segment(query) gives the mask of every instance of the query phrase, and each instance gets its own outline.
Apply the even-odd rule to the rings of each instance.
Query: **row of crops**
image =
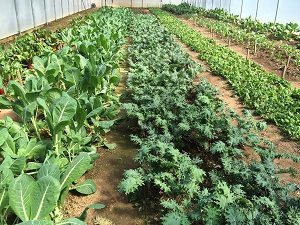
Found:
[[[127,170],[120,184],[120,190],[134,199],[143,199],[145,203],[154,206],[163,225],[216,224],[279,224],[289,225],[300,224],[300,199],[295,195],[300,188],[293,184],[281,184],[278,175],[282,170],[274,165],[274,160],[280,158],[299,159],[291,155],[277,153],[274,144],[258,135],[267,125],[261,122],[254,122],[249,112],[239,115],[225,105],[216,89],[204,79],[197,85],[193,81],[202,68],[190,59],[172,38],[171,32],[200,53],[200,57],[207,60],[215,72],[228,78],[241,96],[268,118],[275,121],[285,129],[283,119],[289,132],[299,138],[299,131],[291,127],[292,121],[297,115],[296,101],[299,93],[291,88],[287,82],[266,73],[259,67],[206,39],[173,16],[160,10],[152,10],[167,28],[163,27],[154,15],[134,15],[129,9],[104,8],[92,15],[75,21],[71,27],[55,32],[39,31],[25,36],[10,46],[0,50],[0,66],[2,77],[0,96],[0,108],[13,110],[18,116],[17,122],[8,117],[0,121],[0,224],[41,225],[83,224],[88,208],[102,209],[105,205],[95,204],[87,207],[80,217],[64,219],[62,209],[69,190],[85,195],[94,193],[96,188],[92,180],[76,181],[91,168],[98,157],[97,146],[113,147],[105,140],[104,135],[117,120],[120,104],[114,90],[120,79],[118,69],[120,61],[124,58],[122,48],[126,42],[128,34],[131,44],[128,51],[130,72],[128,78],[128,83],[130,102],[123,105],[129,117],[138,122],[139,132],[131,138],[139,147],[136,157],[139,166],[135,169]],[[260,161],[249,161],[245,155],[246,151],[258,155]],[[277,103],[277,110],[270,111]]]
[[[262,224],[299,224],[300,219],[299,208],[300,200],[294,194],[298,187],[292,184],[280,184],[278,176],[279,169],[275,167],[273,162],[275,158],[286,156],[277,154],[272,143],[258,135],[259,131],[265,128],[265,123],[255,123],[247,111],[242,118],[230,109],[220,100],[218,91],[214,88],[204,79],[197,85],[192,83],[195,77],[201,70],[176,43],[167,29],[163,27],[153,15],[136,15],[132,22],[130,35],[132,42],[129,51],[129,61],[130,71],[128,79],[128,85],[130,92],[131,102],[124,105],[129,117],[137,121],[140,128],[140,133],[131,137],[138,144],[139,148],[136,159],[140,167],[126,171],[120,186],[121,191],[133,198],[141,198],[160,203],[159,212],[162,223],[166,225],[212,224]],[[221,54],[212,41],[208,41],[169,14],[160,10],[152,10],[169,30],[177,35],[197,50],[204,45],[206,52],[201,50],[201,57],[215,57]],[[246,149],[259,155],[260,161],[249,162],[244,155]],[[227,50],[223,49],[224,58],[217,59],[224,64],[229,59],[228,65],[233,62],[230,58],[233,54],[228,55]],[[243,61],[237,58],[232,67],[239,68],[244,66]],[[279,79],[284,88],[290,87]],[[247,64],[248,70],[255,66]],[[214,68],[223,68],[217,63]]]
[[[152,10],[160,19],[165,26],[173,33],[180,38],[183,42],[194,50],[199,53],[199,58],[208,62],[213,73],[221,76],[227,79],[243,102],[250,107],[255,109],[258,114],[269,120],[274,122],[285,131],[293,137],[299,139],[300,137],[300,120],[299,107],[300,91],[291,87],[290,83],[274,74],[268,73],[260,66],[244,58],[228,48],[217,44],[213,39],[206,38],[197,31],[185,24],[179,19],[165,11],[157,10]]]
[[[114,123],[119,110],[119,101],[113,90],[120,80],[118,69],[119,63],[123,56],[121,48],[126,41],[127,26],[130,19],[131,12],[127,9],[113,9],[105,8],[92,15],[74,22],[72,26],[55,33],[42,31],[27,35],[8,48],[2,49],[1,70],[3,81],[1,85],[3,94],[0,98],[0,105],[2,109],[13,109],[18,116],[18,122],[13,121],[9,116],[0,121],[0,151],[1,155],[0,176],[0,224],[20,224],[24,225],[35,224],[51,225],[56,224],[85,224],[82,220],[86,215],[86,210],[80,218],[72,218],[64,220],[61,208],[67,195],[70,190],[76,191],[82,194],[90,194],[95,192],[95,185],[91,180],[75,183],[87,170],[91,169],[98,156],[96,149],[99,145],[110,147],[103,137]],[[92,208],[103,208],[102,204],[94,204]]]
[[[272,23],[268,24],[262,23],[258,21],[254,21],[249,18],[245,19],[240,19],[233,15],[226,12],[226,11],[218,9],[210,10],[206,10],[197,8],[185,3],[178,6],[174,5],[164,5],[164,9],[177,15],[184,15],[189,17],[199,25],[206,28],[215,33],[227,39],[229,44],[232,42],[245,45],[247,49],[251,50],[255,54],[259,52],[259,51],[266,52],[271,59],[281,65],[287,63],[289,56],[291,59],[289,61],[291,65],[300,66],[300,49],[299,51],[300,44],[295,44],[299,39],[300,35],[296,35],[300,29],[297,24],[274,24]],[[281,39],[281,42],[276,41]],[[286,40],[283,43],[282,40]]]
[[[183,3],[178,5],[168,4],[163,5],[163,9],[171,12],[177,15],[181,15],[196,14],[209,18],[230,23],[236,25],[236,28],[241,28],[246,30],[249,32],[254,32],[260,34],[264,34],[267,38],[275,40],[285,41],[289,44],[294,45],[300,44],[300,38],[298,34],[300,28],[298,24],[292,22],[285,24],[269,22],[270,23],[265,23],[258,20],[254,20],[250,17],[246,18],[240,18],[239,15],[235,15],[226,11],[227,10],[215,8],[207,10],[203,8],[199,8],[191,5],[187,3]]]

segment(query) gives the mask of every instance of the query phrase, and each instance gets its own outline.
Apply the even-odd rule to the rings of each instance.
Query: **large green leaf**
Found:
[[[92,204],[85,208],[81,215],[78,218],[83,221],[85,221],[87,217],[88,214],[87,213],[89,209],[95,209],[99,210],[104,208],[107,206],[101,203],[94,203],[96,204]]]
[[[27,159],[35,158],[36,159],[44,156],[46,152],[46,146],[41,142],[37,142],[36,138],[32,138],[27,144],[26,142],[26,146],[21,146],[23,147],[18,150],[18,155],[21,156],[26,156]]]
[[[91,160],[90,156],[86,153],[80,153],[67,167],[62,176],[60,181],[61,185],[60,186],[61,190],[63,189],[70,184],[78,179],[88,170],[90,166]]]
[[[62,95],[62,90],[58,88],[54,88],[56,87],[49,89],[45,94],[45,96],[44,97],[48,100],[46,101],[51,102],[55,100],[56,99],[60,98]]]
[[[36,185],[36,184],[35,180],[31,177],[25,174],[22,174],[13,181],[9,187],[9,203],[11,207],[15,213],[22,221],[26,221],[30,220],[31,199],[32,195],[32,191]]]
[[[14,96],[19,98],[25,101],[26,99],[25,95],[25,91],[24,89],[18,82],[14,81],[10,81],[9,86],[9,87],[13,89],[14,93]]]
[[[45,75],[45,65],[47,61],[47,58],[46,57],[42,58],[36,56],[34,57],[33,58],[33,65],[36,72],[41,76]]]
[[[68,219],[58,223],[57,225],[86,225],[86,223],[76,218],[71,218],[69,219]]]
[[[30,220],[32,221],[28,221],[17,224],[18,225],[53,225],[55,224],[51,221],[37,220]]]
[[[10,135],[7,128],[1,128],[0,131],[0,146],[1,146],[5,143],[7,139]]]
[[[58,166],[54,164],[44,164],[40,169],[37,174],[37,178],[40,179],[43,177],[47,176],[51,176],[56,179],[59,180],[60,178],[60,171]]]
[[[41,95],[41,92],[44,92],[50,89],[51,88],[47,80],[43,77],[38,77],[32,76],[26,80],[24,87],[26,91],[26,95],[25,93],[26,99],[27,101],[31,102],[35,101],[38,96]]]
[[[69,94],[64,93],[62,96],[53,103],[52,117],[52,121],[54,125],[54,132],[56,133],[60,131],[67,125],[68,125],[73,118],[76,112],[77,106],[77,101],[68,95]]]
[[[3,186],[9,184],[13,181],[14,177],[13,173],[10,169],[6,168],[3,168],[1,172],[0,173],[0,185]]]
[[[37,181],[37,185],[35,190],[32,190],[32,195],[31,214],[31,218],[34,220],[42,219],[45,217],[54,209],[59,198],[60,192],[60,185],[58,180],[50,176],[47,176],[43,177]]]
[[[88,195],[92,194],[96,192],[96,186],[92,179],[88,179],[86,180],[82,183],[78,184],[74,187],[75,190],[81,194]]]
[[[77,110],[76,114],[75,119],[77,123],[77,127],[76,127],[78,131],[82,126],[83,126],[85,121],[87,117],[87,113],[86,110],[80,107],[78,107]]]
[[[101,34],[100,36],[100,40],[103,48],[107,51],[109,50],[109,40],[104,36],[106,35]]]
[[[58,180],[50,176],[45,176],[40,179],[36,182],[33,178],[25,174],[23,174],[16,178],[13,182],[9,187],[9,202],[11,207],[16,215],[23,221],[35,220],[42,219],[48,215],[55,207],[59,197],[60,193],[60,186]]]
[[[0,187],[0,211],[3,211],[1,210],[9,205],[8,190],[7,192],[6,188],[2,187]]]
[[[16,175],[23,173],[21,172],[25,169],[26,165],[26,157],[22,156],[13,161],[12,165],[10,167],[11,171],[15,174],[18,174]]]

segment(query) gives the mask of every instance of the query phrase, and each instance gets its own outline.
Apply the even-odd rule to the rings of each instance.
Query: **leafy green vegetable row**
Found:
[[[256,52],[262,50],[268,52],[274,61],[279,63],[285,65],[286,63],[287,56],[291,56],[297,66],[300,66],[300,50],[296,49],[289,45],[283,43],[279,45],[273,41],[268,39],[265,35],[252,32],[239,28],[231,24],[224,22],[220,21],[216,21],[200,16],[196,16],[191,18],[199,25],[208,29],[212,30],[212,31],[237,43],[245,44],[247,48],[251,49]]]
[[[254,32],[266,35],[270,39],[280,40],[293,41],[297,41],[299,44],[300,38],[298,34],[297,34],[300,30],[299,24],[291,22],[284,24],[271,22],[267,23],[261,22],[257,20],[253,20],[251,17],[245,18],[238,18],[240,16],[229,13],[223,9],[212,9],[210,10],[203,10],[203,14],[207,17],[232,23],[250,32]]]
[[[270,55],[274,61],[285,65],[289,55],[292,59],[292,62],[299,66],[300,66],[300,50],[293,45],[282,43],[278,44],[278,43],[271,39],[263,33],[259,32],[254,32],[245,28],[244,26],[240,27],[225,20],[227,19],[221,20],[221,15],[218,20],[214,20],[210,19],[212,17],[210,13],[224,12],[217,10],[207,10],[195,8],[193,6],[189,6],[186,10],[179,10],[183,7],[174,5],[167,5],[162,7],[167,11],[179,14],[178,10],[182,13],[186,13],[186,15],[191,16],[191,19],[195,21],[199,25],[219,34],[220,35],[238,43],[243,43],[249,48],[253,49],[255,53],[259,50],[267,51]],[[174,9],[179,8],[176,10]]]
[[[63,47],[64,43],[62,39],[65,31],[70,28],[64,28],[58,30],[54,32],[44,29],[39,29],[32,32],[26,34],[7,46],[0,46],[0,67],[1,79],[7,83],[10,79],[19,79],[21,82],[25,77],[29,70],[27,69],[32,69],[32,61],[34,56],[43,54],[46,52],[51,52],[56,51]],[[81,17],[73,20],[70,27],[76,27],[81,25],[85,17]]]
[[[14,109],[20,120],[16,122],[8,117],[0,121],[0,157],[1,161],[0,170],[0,224],[20,224],[24,225],[35,224],[86,224],[81,220],[74,218],[63,220],[61,208],[69,190],[75,190],[82,194],[90,194],[95,192],[95,185],[91,180],[87,180],[80,184],[76,184],[77,180],[88,170],[93,167],[93,162],[99,157],[95,147],[102,146],[113,147],[102,137],[114,123],[119,109],[118,97],[114,94],[114,86],[118,84],[119,78],[118,68],[122,55],[121,49],[125,42],[125,37],[131,14],[128,9],[113,9],[105,8],[90,16],[81,24],[65,30],[61,33],[64,47],[57,51],[47,51],[40,55],[33,58],[33,70],[26,71],[26,78],[23,84],[12,79],[5,90],[6,95],[0,98],[0,108]],[[90,206],[94,208],[102,208],[102,204]],[[80,219],[84,219],[84,212]]]
[[[170,14],[160,10],[152,10],[160,19],[165,26],[173,33],[194,50],[200,53],[199,57],[208,62],[213,72],[227,79],[244,103],[257,111],[260,115],[269,120],[274,122],[293,137],[299,139],[300,137],[300,114],[299,110],[300,104],[300,91],[291,87],[290,83],[278,77],[274,74],[265,72],[261,67],[254,63],[245,59],[226,47],[218,45],[211,39],[203,37],[201,34]]]
[[[300,26],[296,23],[292,23],[292,22],[284,24],[270,22],[268,23],[264,23],[257,20],[253,20],[251,17],[245,18],[239,18],[239,15],[235,15],[226,11],[226,10],[217,8],[213,9],[206,10],[203,8],[198,8],[191,5],[187,3],[182,3],[178,5],[168,4],[163,5],[163,9],[164,9],[177,15],[191,14],[196,13],[200,14],[206,17],[212,18],[216,20],[227,22],[237,25],[241,28],[245,29],[249,32],[255,32],[259,34],[263,34],[267,36],[267,37],[271,39],[291,41],[295,41],[300,42],[300,36],[297,34],[300,30]]]
[[[120,185],[121,191],[132,197],[141,197],[146,204],[153,205],[146,201],[158,201],[162,207],[161,220],[164,225],[178,225],[201,224],[213,225],[226,224],[254,224],[258,225],[273,224],[296,224],[300,222],[299,206],[300,200],[290,194],[298,189],[295,185],[284,185],[279,182],[276,169],[273,162],[275,158],[288,156],[276,154],[272,143],[256,134],[265,127],[265,123],[254,123],[247,112],[247,118],[241,117],[226,107],[218,97],[218,92],[206,80],[202,80],[199,85],[193,85],[193,80],[200,69],[176,43],[171,37],[170,33],[151,15],[137,15],[132,22],[131,35],[132,43],[129,49],[129,59],[130,71],[128,79],[128,86],[131,94],[132,102],[125,105],[128,115],[138,121],[141,130],[140,134],[131,138],[140,146],[136,158],[140,167],[125,172],[124,178]],[[244,154],[245,149],[256,151],[260,157],[260,161],[248,162]]]

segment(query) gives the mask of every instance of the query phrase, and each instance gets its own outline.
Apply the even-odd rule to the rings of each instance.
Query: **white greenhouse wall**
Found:
[[[94,3],[98,6],[101,6],[101,0],[0,0],[0,39],[16,34],[47,23],[90,8],[92,3]]]
[[[105,5],[109,6],[140,7],[161,7],[163,1],[159,0],[0,0],[0,39],[2,39],[47,23],[67,16],[90,8],[92,3],[95,3],[98,8]],[[181,0],[175,2],[179,3],[183,2]]]
[[[241,15],[242,18],[252,17],[254,20],[256,15],[256,10],[257,8],[257,19],[263,22],[274,22],[276,17],[276,21],[280,23],[296,22],[300,24],[300,0],[188,0],[184,2],[187,2],[197,6],[200,6],[207,9],[222,8],[236,15]],[[178,4],[178,0],[172,0],[171,2],[174,4]],[[278,7],[277,18],[276,16],[277,2],[278,3]],[[165,4],[169,3],[171,1],[164,0]],[[243,2],[243,8],[241,6]]]

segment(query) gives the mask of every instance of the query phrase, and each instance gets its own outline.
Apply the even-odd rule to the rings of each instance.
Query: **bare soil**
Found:
[[[194,81],[195,84],[199,83],[202,78],[206,79],[214,86],[219,90],[220,94],[220,98],[232,109],[236,111],[239,115],[243,115],[243,110],[248,108],[243,104],[230,87],[226,80],[219,76],[214,75],[211,71],[207,63],[197,58],[199,54],[193,51],[179,40],[174,37],[185,52],[187,52],[194,61],[204,66],[206,71],[198,75]],[[291,139],[284,134],[282,132],[277,126],[269,122],[265,131],[261,132],[261,136],[268,139],[274,143],[278,152],[296,154],[294,155],[300,156],[300,142]],[[281,159],[275,161],[276,165],[280,168],[292,168],[298,173],[294,176],[288,173],[282,173],[280,177],[282,181],[286,183],[293,182],[300,185],[300,163],[296,163],[291,160],[287,159]],[[253,151],[249,149],[245,149],[247,158],[251,160],[259,160],[258,155]],[[256,116],[253,118],[257,121],[261,121],[263,120],[260,116]]]
[[[200,32],[203,36],[207,38],[214,39],[217,44],[225,46],[229,48],[241,56],[250,60],[256,63],[262,67],[267,72],[276,74],[277,76],[282,77],[284,66],[286,62],[279,63],[274,61],[270,56],[270,54],[262,51],[258,51],[257,54],[248,54],[248,50],[244,45],[240,44],[232,43],[228,47],[228,41],[216,34],[210,32],[210,30],[203,27],[197,25],[195,21],[180,17],[177,17],[183,22],[194,29]],[[285,79],[289,81],[294,88],[300,88],[300,84],[299,69],[297,66],[290,65],[288,69],[286,74]]]
[[[129,134],[132,133],[129,128],[130,124],[124,120],[121,124],[114,126],[112,130],[104,137],[111,143],[116,143],[117,147],[116,150],[111,151],[101,148],[97,149],[101,157],[96,162],[93,169],[84,177],[87,179],[92,179],[95,183],[97,187],[97,191],[95,194],[88,196],[84,196],[70,195],[66,203],[66,208],[67,216],[70,217],[79,216],[86,206],[95,203],[102,203],[106,205],[106,208],[99,210],[90,210],[87,220],[87,225],[93,225],[96,217],[104,218],[112,222],[112,224],[137,225],[142,225],[147,224],[144,215],[135,208],[133,204],[128,202],[127,197],[121,194],[118,190],[118,186],[123,176],[124,170],[136,167],[133,158],[136,153],[137,146],[134,145],[130,140]]]

